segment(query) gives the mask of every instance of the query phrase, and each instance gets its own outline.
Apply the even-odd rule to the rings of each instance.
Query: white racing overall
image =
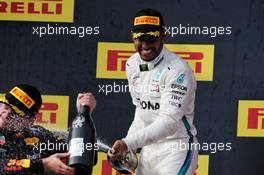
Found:
[[[197,164],[198,150],[188,149],[192,143],[196,143],[196,129],[193,124],[195,95],[196,87],[196,81],[193,72],[185,61],[164,47],[157,58],[149,62],[143,61],[140,57],[139,53],[132,55],[127,62],[126,71],[133,103],[136,107],[136,110],[133,122],[129,129],[127,136],[123,139],[127,145],[129,150],[135,150],[138,148],[142,148],[136,175],[193,175]]]

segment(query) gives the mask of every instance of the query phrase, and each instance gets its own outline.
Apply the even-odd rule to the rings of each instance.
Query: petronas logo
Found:
[[[178,84],[182,84],[184,81],[185,74],[182,74],[177,78],[176,83]]]

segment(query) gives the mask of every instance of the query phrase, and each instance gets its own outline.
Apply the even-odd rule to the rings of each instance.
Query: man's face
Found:
[[[133,40],[136,51],[140,54],[141,59],[142,59],[145,61],[150,61],[156,58],[160,53],[162,49],[163,45],[163,35],[162,35],[159,37],[153,37],[148,35],[144,35],[138,38],[134,39]]]
[[[18,132],[23,130],[27,127],[33,124],[34,120],[35,119],[23,117],[18,116],[9,106],[3,103],[0,103],[0,128],[1,128],[8,131],[13,131]]]
[[[0,103],[0,128],[2,128],[6,125],[8,120],[8,116],[9,116],[11,112],[11,108],[7,105],[3,103]]]

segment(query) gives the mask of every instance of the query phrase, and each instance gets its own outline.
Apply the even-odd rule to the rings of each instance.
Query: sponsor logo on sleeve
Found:
[[[182,84],[184,81],[185,74],[182,74],[177,78],[176,83],[178,84]]]

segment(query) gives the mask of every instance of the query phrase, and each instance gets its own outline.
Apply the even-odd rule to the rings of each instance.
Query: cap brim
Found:
[[[25,113],[21,110],[12,104],[4,97],[0,97],[0,102],[4,103],[11,107],[20,117],[24,117],[25,115]]]

